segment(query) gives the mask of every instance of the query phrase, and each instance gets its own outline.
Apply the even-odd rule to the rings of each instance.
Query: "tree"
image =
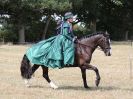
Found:
[[[65,11],[70,9],[71,7],[71,5],[68,0],[56,0],[58,1],[54,0],[48,0],[50,1],[46,0],[9,0],[3,1],[1,0],[0,3],[1,3],[0,6],[0,10],[1,14],[6,14],[10,15],[9,22],[13,24],[18,28],[19,40],[20,44],[21,43],[25,42],[25,30],[30,24],[31,23],[34,21],[40,21],[43,16],[46,16],[48,20],[44,21],[45,23],[46,21],[46,25],[43,31],[44,31],[42,35],[44,35],[41,37],[45,38],[45,37],[47,30],[49,22],[51,18],[51,15],[55,13],[63,13]]]
[[[97,21],[98,30],[102,29],[103,30],[108,30],[111,34],[112,39],[117,40],[126,40],[128,39],[128,35],[129,31],[132,26],[132,21],[133,23],[131,13],[132,13],[131,10],[131,6],[129,9],[129,4],[133,4],[130,1],[130,0],[128,2],[124,0],[99,0],[101,7],[100,5],[99,12],[100,12],[98,17],[99,21],[98,23]]]
[[[87,31],[92,32],[104,30],[108,30],[111,35],[112,40],[119,40],[128,39],[131,35],[132,37],[133,27],[132,29],[133,23],[133,18],[132,20],[133,14],[133,1],[131,0],[0,0],[0,13],[1,15],[5,14],[9,14],[9,18],[5,18],[4,20],[6,20],[10,26],[11,23],[13,27],[13,28],[17,28],[14,30],[17,30],[19,35],[19,42],[24,42],[25,40],[25,35],[26,33],[27,38],[34,39],[29,37],[31,36],[31,35],[40,39],[44,39],[48,34],[49,36],[54,27],[50,27],[52,26],[50,25],[55,26],[55,20],[50,16],[56,13],[57,15],[61,15],[63,16],[66,11],[71,11],[76,15],[78,16],[78,21],[76,22],[80,22],[84,24],[85,29],[81,29],[84,33],[87,29]],[[34,33],[35,31],[39,33],[38,35]],[[3,16],[1,18],[3,21]],[[30,41],[31,40],[26,40],[26,41]],[[36,40],[35,38],[33,41]],[[43,16],[43,21],[42,19]]]
[[[75,0],[72,0],[73,10],[78,16],[79,20],[81,20],[81,21],[86,23],[86,27],[92,31],[93,32],[97,31],[96,30],[96,20],[97,14],[96,16],[97,11],[96,13],[97,9],[96,11],[97,1],[98,0],[77,0],[79,1]]]

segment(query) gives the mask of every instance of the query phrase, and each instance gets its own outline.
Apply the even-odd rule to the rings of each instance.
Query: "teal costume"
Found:
[[[59,67],[57,68],[62,68],[66,65],[73,65],[74,63],[74,52],[75,52],[73,40],[72,26],[67,22],[66,22],[62,24],[61,29],[61,33],[56,36],[50,38],[46,40],[44,40],[34,45],[30,48],[27,50],[26,55],[30,61],[30,62],[34,64],[43,65],[49,67],[55,68]]]

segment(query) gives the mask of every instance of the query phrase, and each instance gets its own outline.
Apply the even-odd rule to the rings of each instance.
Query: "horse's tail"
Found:
[[[30,79],[32,74],[31,75],[32,71],[31,67],[30,62],[26,55],[24,55],[22,60],[21,63],[20,72],[21,70],[21,76],[26,79]]]

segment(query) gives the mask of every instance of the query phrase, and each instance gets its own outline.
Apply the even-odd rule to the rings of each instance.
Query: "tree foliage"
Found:
[[[15,42],[19,41],[21,42],[26,41],[30,42],[31,41],[36,42],[34,41],[38,41],[42,38],[43,34],[46,38],[50,36],[50,35],[54,35],[56,25],[55,20],[50,16],[56,13],[57,15],[61,15],[63,16],[66,11],[71,11],[76,15],[77,15],[78,22],[80,22],[85,25],[77,28],[79,29],[75,30],[80,36],[80,33],[86,34],[87,33],[91,33],[97,31],[102,31],[100,30],[106,31],[106,30],[111,34],[111,38],[114,40],[122,40],[131,39],[133,36],[132,31],[133,33],[133,18],[132,20],[133,14],[133,1],[131,0],[0,0],[0,21],[3,26],[1,29],[1,35],[6,34],[5,38],[13,38],[11,39],[7,39],[7,41],[15,41]],[[7,16],[5,17],[4,15],[8,15],[8,18]],[[12,36],[9,35],[11,34]]]

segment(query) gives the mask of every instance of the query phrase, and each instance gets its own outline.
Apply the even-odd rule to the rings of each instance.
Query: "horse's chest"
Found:
[[[85,54],[80,54],[79,57],[79,64],[81,65],[85,63],[89,63],[91,59],[91,55]]]
[[[89,63],[91,59],[92,55],[92,54],[89,48],[85,47],[82,47],[78,49],[77,52],[77,57],[80,65],[84,64],[85,63]]]

